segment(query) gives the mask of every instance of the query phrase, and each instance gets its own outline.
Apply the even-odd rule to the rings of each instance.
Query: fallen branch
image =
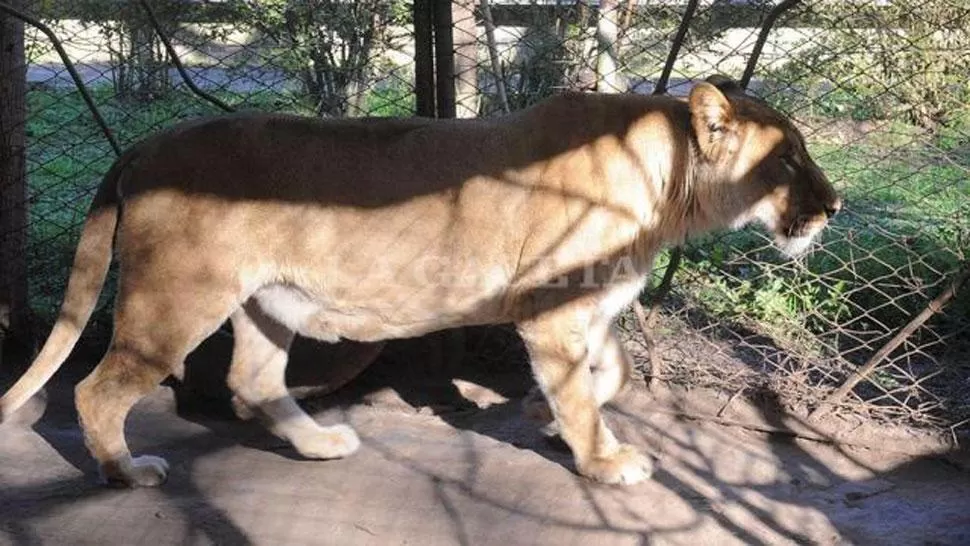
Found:
[[[868,377],[878,366],[881,362],[928,320],[942,309],[957,293],[970,276],[970,265],[967,265],[955,276],[947,288],[927,305],[922,312],[918,314],[868,360],[864,366],[854,372],[838,389],[833,392],[809,415],[809,419],[817,419],[831,411],[857,384]]]
[[[793,422],[791,427],[783,426],[777,426],[756,422],[727,419],[713,415],[697,414],[674,410],[657,409],[651,408],[646,412],[661,414],[699,422],[707,422],[722,426],[737,427],[755,432],[783,436],[789,438],[811,441],[837,446],[857,447],[891,453],[915,456],[922,456],[943,453],[958,447],[956,443],[946,442],[941,439],[933,442],[932,446],[921,443],[912,444],[905,442],[868,442],[838,437],[815,431],[805,426]]]

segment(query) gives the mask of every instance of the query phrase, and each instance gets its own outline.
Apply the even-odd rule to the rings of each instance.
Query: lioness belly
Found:
[[[322,305],[298,288],[284,285],[272,285],[261,288],[252,297],[257,303],[261,311],[271,318],[295,332],[327,342],[339,342],[339,336],[331,329],[326,328],[325,314]]]
[[[491,322],[495,317],[484,317],[481,312],[472,315],[431,306],[411,306],[415,301],[401,302],[400,306],[383,306],[379,308],[367,305],[367,301],[351,304],[345,301],[340,306],[334,302],[314,297],[297,286],[273,284],[259,289],[252,297],[264,314],[300,335],[332,343],[345,339],[363,342],[371,342],[394,338],[415,337],[439,330],[468,323]]]

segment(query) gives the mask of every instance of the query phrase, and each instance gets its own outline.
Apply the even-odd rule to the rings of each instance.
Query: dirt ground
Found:
[[[256,424],[231,418],[225,401],[190,404],[166,386],[136,407],[128,422],[128,438],[134,452],[166,456],[172,468],[167,483],[156,489],[120,490],[101,487],[76,425],[68,371],[48,388],[46,404],[38,401],[0,429],[0,544],[65,544],[436,544],[786,544],[970,544],[970,474],[964,454],[910,456],[919,442],[902,437],[879,450],[837,446],[684,417],[720,403],[702,400],[705,394],[668,391],[653,395],[639,387],[625,393],[607,414],[620,438],[649,450],[658,459],[657,472],[650,482],[626,488],[597,485],[577,476],[564,446],[547,438],[520,416],[519,399],[529,387],[527,373],[511,371],[498,377],[394,383],[393,374],[369,372],[336,395],[307,403],[320,422],[349,422],[361,434],[363,449],[343,461],[306,461]],[[732,401],[734,417],[755,410],[742,401]],[[765,422],[777,429],[789,421],[765,415]]]

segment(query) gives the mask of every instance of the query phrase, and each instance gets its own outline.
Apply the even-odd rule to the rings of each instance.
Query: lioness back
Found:
[[[364,120],[318,120],[289,116],[246,114],[190,124],[145,142],[130,162],[119,189],[127,201],[122,229],[138,229],[138,237],[121,237],[119,251],[139,256],[136,267],[153,272],[181,256],[193,255],[201,263],[212,262],[247,295],[268,284],[292,287],[291,307],[306,299],[320,303],[300,307],[307,318],[298,331],[330,340],[347,338],[364,341],[418,335],[449,326],[512,320],[523,305],[516,295],[588,261],[582,246],[595,239],[620,249],[632,243],[644,212],[632,206],[628,186],[643,175],[612,184],[598,168],[635,170],[609,146],[590,146],[597,139],[621,139],[633,114],[611,110],[604,97],[562,96],[533,110],[496,121]],[[624,106],[642,110],[684,107],[674,100],[642,98]]]

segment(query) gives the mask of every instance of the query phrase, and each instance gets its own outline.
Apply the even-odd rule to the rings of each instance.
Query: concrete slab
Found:
[[[363,438],[363,449],[347,459],[327,462],[301,460],[287,445],[264,432],[259,425],[208,415],[178,416],[171,390],[163,387],[136,408],[127,425],[133,451],[166,456],[172,467],[168,482],[157,489],[117,490],[100,487],[74,420],[69,390],[53,388],[45,416],[31,428],[11,423],[0,428],[0,544],[421,544],[579,544],[870,544],[968,544],[970,535],[970,472],[954,462],[864,450],[849,450],[809,441],[781,441],[748,430],[702,423],[653,409],[651,396],[641,389],[625,396],[609,416],[619,436],[652,451],[659,463],[654,481],[628,488],[601,486],[575,476],[569,454],[520,417],[518,403],[488,391],[484,407],[435,414],[414,409],[392,393],[351,394],[328,403],[311,403],[320,422],[351,422]]]

